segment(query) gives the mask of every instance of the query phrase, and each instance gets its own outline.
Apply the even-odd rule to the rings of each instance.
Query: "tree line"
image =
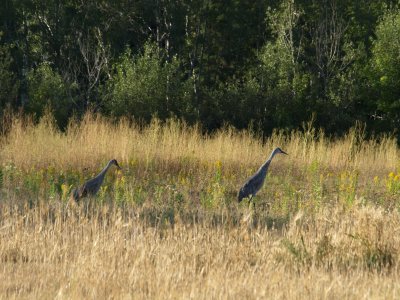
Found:
[[[190,123],[201,122],[206,130],[214,130],[227,123],[241,129],[252,125],[266,134],[277,128],[292,130],[315,115],[315,125],[333,134],[342,134],[357,121],[365,123],[369,132],[392,132],[400,127],[400,13],[398,1],[380,0],[256,0],[252,1],[230,0],[215,1],[169,0],[3,0],[0,10],[0,105],[2,112],[7,107],[40,117],[48,107],[52,110],[60,127],[64,127],[72,115],[81,115],[89,108],[114,117],[124,116],[147,122],[155,116],[163,120],[174,115]]]

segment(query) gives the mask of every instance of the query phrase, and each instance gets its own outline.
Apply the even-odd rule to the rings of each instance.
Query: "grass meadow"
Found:
[[[7,129],[0,141],[0,299],[213,299],[400,299],[400,152],[395,139],[391,135],[365,138],[363,125],[357,124],[345,137],[333,139],[306,123],[302,131],[276,132],[264,140],[250,131],[238,131],[227,127],[211,135],[203,135],[200,126],[191,126],[174,119],[162,123],[156,120],[146,126],[135,125],[125,120],[113,122],[89,112],[81,121],[72,120],[65,132],[59,131],[49,115],[36,124],[25,118],[10,117],[3,127]],[[281,147],[290,156],[276,156],[271,164],[265,186],[256,198],[254,209],[245,202],[238,204],[236,198],[239,187],[266,159],[275,146]],[[74,205],[69,200],[70,190],[99,172],[112,157],[120,163],[122,171],[111,168],[98,195]]]

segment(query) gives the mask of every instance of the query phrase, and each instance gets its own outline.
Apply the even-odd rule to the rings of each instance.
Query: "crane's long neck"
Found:
[[[272,151],[269,157],[266,161],[261,167],[262,169],[267,168],[268,168],[269,164],[271,163],[272,159],[277,153],[276,149]]]
[[[105,175],[108,170],[111,166],[112,164],[110,160],[107,165],[105,167],[96,177],[99,178],[104,178]]]

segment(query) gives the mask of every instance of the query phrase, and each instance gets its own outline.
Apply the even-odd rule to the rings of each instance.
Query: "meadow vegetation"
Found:
[[[25,117],[10,117],[0,143],[0,298],[149,298],[154,299],[266,298],[372,298],[397,299],[400,293],[399,275],[400,223],[400,152],[394,136],[383,135],[366,139],[364,127],[359,123],[342,138],[327,137],[322,130],[314,129],[312,122],[303,125],[303,129],[291,132],[275,131],[271,136],[263,138],[251,130],[238,131],[228,126],[212,134],[204,134],[201,126],[190,126],[174,118],[162,123],[155,118],[149,125],[138,125],[127,120],[113,121],[89,112],[81,121],[72,119],[64,132],[60,131],[49,113],[36,124]],[[266,184],[255,200],[255,210],[245,202],[237,204],[236,196],[239,187],[259,166],[276,146],[280,146],[289,156],[277,156],[271,164]],[[71,189],[94,175],[112,158],[117,159],[123,170],[110,169],[98,196],[73,205],[68,201]]]

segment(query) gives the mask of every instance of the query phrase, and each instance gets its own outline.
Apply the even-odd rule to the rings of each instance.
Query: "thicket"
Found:
[[[314,115],[317,126],[325,128],[326,132],[341,135],[357,121],[365,122],[368,132],[394,132],[400,125],[400,15],[398,1],[293,0],[219,1],[122,0],[108,1],[4,0],[0,8],[0,106],[3,111],[7,106],[40,116],[49,107],[53,110],[59,126],[65,128],[71,115],[83,115],[89,108],[107,115],[117,117],[125,116],[147,122],[154,116],[164,120],[174,115],[190,123],[201,122],[206,130],[213,130],[228,122],[238,128],[246,128],[251,124],[268,135],[274,128],[294,129]]]

